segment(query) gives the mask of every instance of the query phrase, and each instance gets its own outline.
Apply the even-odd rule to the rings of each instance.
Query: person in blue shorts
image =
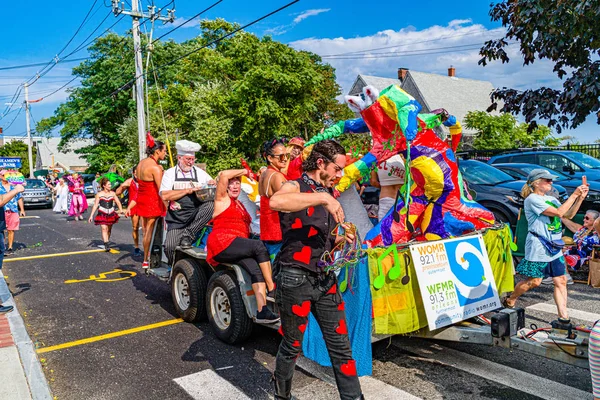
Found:
[[[510,308],[514,307],[518,298],[529,290],[539,286],[545,277],[552,277],[554,284],[554,297],[558,310],[559,322],[565,324],[570,323],[567,310],[567,289],[566,264],[562,251],[562,227],[561,218],[573,218],[590,189],[584,184],[576,188],[562,206],[556,198],[546,195],[552,188],[552,183],[557,177],[542,169],[535,169],[530,172],[521,193],[524,200],[524,213],[528,223],[528,232],[525,248],[525,256],[516,268],[516,272],[528,278],[517,284],[512,294],[503,300],[503,306]]]

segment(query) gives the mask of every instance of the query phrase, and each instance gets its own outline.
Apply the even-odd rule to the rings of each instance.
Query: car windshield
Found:
[[[578,162],[588,168],[599,169],[600,169],[600,161],[596,158],[589,156],[589,155],[578,152],[570,152],[572,153],[568,153],[568,156],[574,160]]]
[[[464,176],[468,183],[472,184],[493,185],[512,181],[516,180],[513,177],[498,169],[485,163],[473,160],[464,160],[459,162],[459,168],[463,176]]]
[[[46,186],[44,182],[38,179],[26,179],[26,188],[34,188],[36,189],[45,188]]]

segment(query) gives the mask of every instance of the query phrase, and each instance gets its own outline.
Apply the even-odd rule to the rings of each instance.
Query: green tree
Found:
[[[0,147],[0,157],[20,157],[22,165],[19,170],[24,176],[28,177],[29,175],[28,147],[24,142],[15,140],[8,143]],[[35,167],[35,165],[37,156],[35,150],[32,153],[33,163]]]
[[[505,113],[500,115],[492,115],[483,111],[474,111],[467,114],[464,121],[467,128],[477,130],[477,135],[473,143],[473,147],[480,150],[489,149],[507,149],[523,147],[542,146],[556,146],[560,144],[560,140],[552,136],[551,130],[546,126],[536,124],[533,128],[526,123],[518,123],[512,114]]]
[[[562,82],[562,89],[543,87],[523,91],[509,88],[496,89],[491,96],[493,102],[501,100],[504,104],[501,111],[524,116],[527,123],[540,119],[548,120],[548,126],[554,128],[559,133],[565,128],[574,128],[581,124],[590,113],[596,113],[600,125],[600,62],[598,55],[600,48],[600,0],[504,0],[492,5],[490,13],[492,21],[500,21],[506,29],[504,38],[487,41],[480,52],[483,58],[478,63],[485,66],[489,61],[500,60],[504,63],[510,62],[506,49],[514,41],[518,42],[525,66],[531,64],[537,59],[548,59],[554,66],[553,70]],[[498,107],[496,102],[491,107]]]
[[[150,129],[160,141],[168,135],[171,143],[176,138],[194,140],[203,145],[199,160],[207,163],[209,172],[214,173],[222,169],[238,166],[240,156],[257,163],[259,159],[259,148],[264,141],[275,136],[291,137],[301,135],[308,138],[319,131],[328,121],[352,117],[350,110],[335,99],[342,92],[335,80],[335,70],[314,54],[296,50],[267,36],[260,38],[248,32],[241,32],[154,72],[151,67],[147,76],[150,114]],[[130,39],[111,34],[103,38],[91,47],[91,58],[74,69],[74,73],[82,78],[82,87],[73,90],[68,100],[58,108],[53,116],[39,122],[38,132],[47,132],[59,127],[64,143],[79,137],[94,137],[96,144],[80,151],[87,159],[92,171],[103,171],[115,163],[128,168],[136,162],[135,106],[129,88],[115,93],[115,89],[133,79],[133,63]],[[200,36],[182,43],[158,42],[153,45],[152,58],[155,66],[165,64],[238,28],[237,24],[219,20],[201,22]]]

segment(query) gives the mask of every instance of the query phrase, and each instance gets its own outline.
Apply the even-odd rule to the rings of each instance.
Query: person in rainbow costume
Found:
[[[344,175],[335,188],[341,193],[362,177],[367,176],[376,165],[401,152],[406,160],[408,171],[405,184],[400,191],[394,207],[364,238],[364,242],[368,247],[385,246],[408,241],[412,239],[433,240],[459,236],[465,233],[494,225],[494,216],[490,211],[466,197],[463,182],[454,152],[459,144],[462,133],[461,125],[455,118],[442,109],[426,114],[419,114],[422,107],[413,97],[395,84],[384,89],[380,94],[373,88],[368,86],[364,88],[364,98],[346,96],[346,101],[354,111],[360,113],[361,118],[339,122],[314,137],[306,143],[307,147],[322,140],[338,137],[347,133],[371,133],[373,145],[371,150],[361,159],[344,168]],[[451,136],[450,145],[439,138],[432,129],[443,124],[449,128]]]

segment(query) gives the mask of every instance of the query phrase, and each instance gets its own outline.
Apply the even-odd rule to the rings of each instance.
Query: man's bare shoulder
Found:
[[[280,190],[275,193],[275,194],[282,193],[280,194],[287,193],[295,193],[300,191],[300,187],[297,181],[292,180],[290,181],[286,181],[282,183]]]

